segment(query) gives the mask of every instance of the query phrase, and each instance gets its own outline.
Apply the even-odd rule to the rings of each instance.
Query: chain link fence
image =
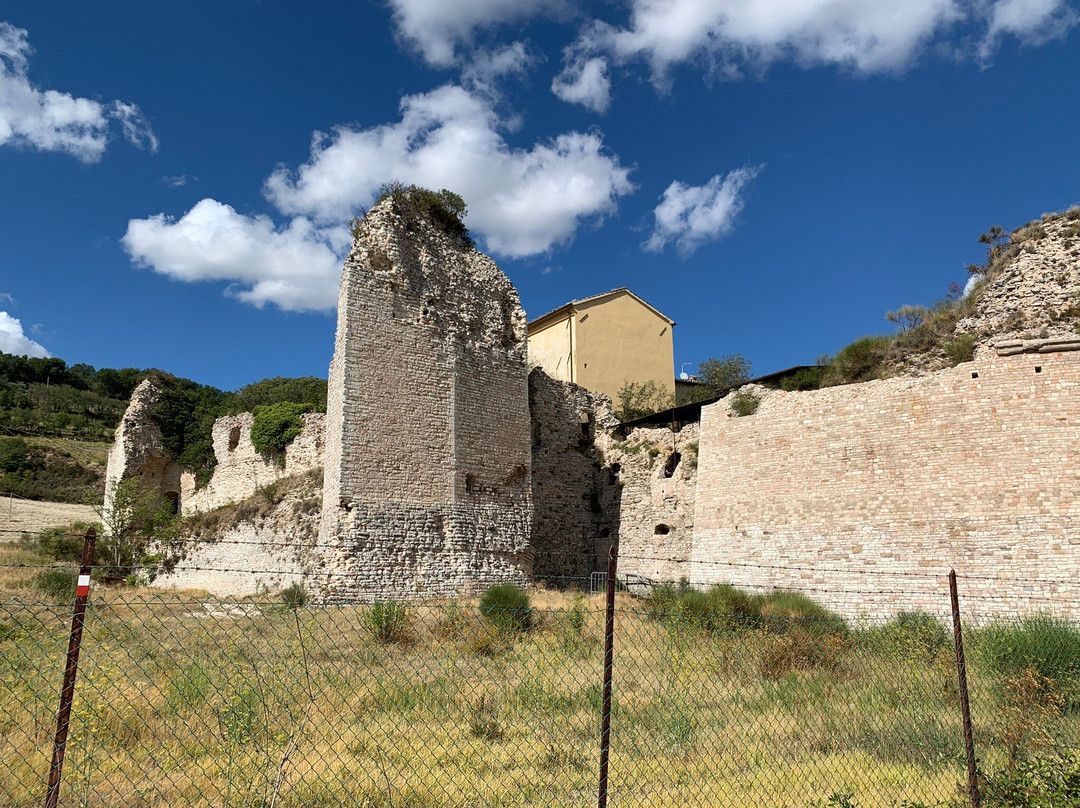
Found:
[[[528,608],[471,599],[435,602],[311,605],[297,587],[280,596],[231,600],[95,586],[86,616],[59,806],[386,806],[583,806],[596,804],[604,685],[605,597],[583,580],[578,591],[534,590]],[[845,621],[805,597],[788,592],[756,593],[721,585],[704,592],[669,583],[615,596],[608,799],[612,806],[970,806],[960,693],[947,587],[942,580],[942,615],[906,612],[890,619]],[[1054,617],[1050,602],[1042,613],[1007,620],[965,611],[964,641],[982,805],[1080,805],[1080,627]],[[42,805],[49,772],[72,613],[72,602],[29,589],[0,603],[0,806]]]

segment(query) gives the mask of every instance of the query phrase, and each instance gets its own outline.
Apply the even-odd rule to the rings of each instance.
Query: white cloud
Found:
[[[524,42],[516,41],[511,44],[494,49],[479,48],[472,53],[469,61],[462,70],[461,77],[462,84],[475,92],[479,92],[494,98],[498,97],[497,82],[505,77],[522,78],[538,58],[529,53]]]
[[[1064,38],[1080,18],[1065,0],[999,0],[990,6],[987,16],[987,32],[980,46],[979,55],[984,62],[989,60],[1001,38],[1007,35],[1015,36],[1021,43],[1028,45],[1040,45],[1052,40]]]
[[[803,67],[830,65],[845,67],[864,74],[903,71],[933,43],[967,26],[976,28],[976,39],[983,40],[978,55],[986,61],[1002,35],[1010,34],[1031,45],[1064,35],[1077,19],[1067,0],[799,0],[629,0],[631,15],[626,28],[595,21],[584,28],[575,47],[568,49],[564,62],[571,71],[582,47],[602,52],[620,62],[643,58],[651,66],[654,83],[666,85],[672,66],[701,57],[725,77],[739,77],[745,69],[760,73],[777,61],[791,61]]]
[[[322,224],[345,221],[361,207],[371,204],[381,184],[391,178],[432,188],[448,188],[460,194],[469,205],[468,225],[492,251],[511,258],[537,254],[570,241],[583,220],[614,212],[617,198],[633,190],[628,169],[605,150],[599,133],[568,132],[525,149],[512,149],[499,132],[499,123],[490,101],[451,84],[427,93],[403,98],[401,122],[360,130],[339,127],[331,136],[316,132],[309,160],[295,172],[280,168],[266,181],[266,196],[285,214],[307,216]]]
[[[462,195],[469,205],[468,225],[493,252],[515,257],[542,253],[569,241],[583,221],[614,212],[617,198],[633,190],[626,168],[604,150],[600,134],[570,132],[526,149],[512,149],[500,133],[492,98],[450,84],[429,93],[403,98],[401,121],[369,129],[337,128],[332,135],[314,133],[310,159],[295,172],[280,166],[265,182],[264,194],[291,222],[278,228],[268,216],[247,216],[214,199],[203,199],[178,221],[163,214],[130,221],[122,243],[134,262],[183,281],[224,280],[238,284],[229,293],[257,307],[271,303],[288,310],[330,309],[336,305],[341,265],[351,243],[345,221],[373,202],[382,184],[393,179],[438,189],[447,187]]]
[[[589,55],[589,49],[579,42],[577,46],[571,46],[564,51],[564,68],[553,80],[551,90],[560,99],[569,103],[578,103],[595,112],[603,114],[607,109],[611,100],[607,58]]]
[[[0,311],[0,351],[18,356],[47,357],[51,355],[42,345],[27,337],[23,330],[20,320],[12,316],[7,311]],[[9,295],[3,295],[9,299]]]
[[[211,199],[203,199],[178,221],[162,214],[130,222],[121,243],[134,261],[159,273],[184,281],[231,281],[237,285],[228,292],[243,301],[259,307],[271,302],[286,310],[323,310],[335,307],[343,254],[348,249],[349,236],[347,228],[319,228],[303,217],[294,218],[287,227],[277,228],[267,216],[243,216],[230,206]]]
[[[6,144],[67,153],[86,163],[98,162],[104,152],[109,138],[110,121],[119,122],[124,137],[138,147],[156,151],[159,143],[136,105],[119,101],[106,105],[96,101],[53,90],[41,90],[30,83],[28,75],[28,58],[32,50],[28,41],[28,31],[0,21],[0,145]]]
[[[543,13],[562,14],[566,0],[459,0],[455,3],[444,0],[389,0],[400,38],[417,49],[429,64],[442,67],[452,66],[457,60],[457,45],[471,45],[475,30],[491,27],[495,25],[522,21]]]
[[[706,242],[717,240],[732,232],[735,219],[743,208],[742,189],[757,176],[763,166],[737,168],[726,175],[718,174],[701,186],[692,186],[676,181],[670,184],[654,210],[655,224],[652,236],[641,246],[648,251],[661,251],[673,239],[681,255],[685,258]]]
[[[198,182],[198,177],[190,175],[184,174],[182,175],[166,175],[161,178],[162,182],[168,186],[174,188],[179,188],[191,183]]]

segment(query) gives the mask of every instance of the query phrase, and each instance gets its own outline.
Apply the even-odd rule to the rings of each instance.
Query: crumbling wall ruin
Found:
[[[596,445],[617,422],[607,395],[592,392],[578,385],[553,379],[537,366],[529,375],[529,393],[532,424],[532,494],[533,506],[532,543],[535,554],[534,578],[554,586],[578,585],[594,571],[603,570],[608,547],[618,534],[618,476],[604,467],[604,454]]]
[[[136,388],[118,428],[108,457],[104,511],[106,525],[111,524],[117,484],[132,477],[138,479],[140,490],[159,493],[160,498],[175,502],[178,512],[186,516],[244,500],[266,485],[322,466],[325,415],[318,413],[304,414],[302,431],[287,447],[281,459],[256,452],[251,440],[252,412],[218,418],[213,427],[213,445],[217,464],[210,481],[204,486],[198,486],[194,475],[173,459],[164,448],[161,430],[150,413],[159,400],[161,390],[148,378]]]
[[[679,429],[642,427],[621,434],[608,397],[550,377],[537,367],[530,375],[530,400],[533,423],[533,543],[536,554],[535,578],[555,584],[578,584],[592,572],[606,570],[607,551],[613,541],[619,541],[619,575],[639,584],[687,579],[694,525],[698,424],[688,424]]]
[[[690,578],[689,562],[694,534],[694,507],[696,499],[699,425],[691,422],[680,429],[661,427],[637,427],[624,437],[616,432],[604,436],[601,443],[606,472],[619,486],[617,514],[620,575],[627,576],[631,584],[639,578],[654,582],[673,582]]]
[[[204,487],[194,489],[183,498],[182,513],[204,512],[231,502],[238,502],[254,494],[258,489],[283,478],[296,475],[322,466],[325,428],[325,416],[321,413],[308,413],[303,415],[303,426],[300,432],[286,448],[281,459],[256,451],[251,439],[251,430],[255,415],[249,412],[220,418],[215,421],[212,432],[214,453],[217,461],[212,478]]]
[[[529,540],[532,506],[525,318],[515,288],[493,262],[460,239],[446,234],[391,196],[368,212],[343,271],[334,357],[330,367],[323,516],[321,542],[332,554],[325,566],[340,573],[311,581],[326,597],[402,597],[472,591],[495,581],[528,582],[534,558]]]
[[[160,492],[160,496],[176,503],[177,510],[183,507],[184,495],[194,489],[194,478],[164,450],[161,430],[149,414],[158,402],[161,391],[150,379],[141,382],[132,393],[130,402],[116,430],[113,444],[108,455],[103,512],[103,517],[107,531],[114,522],[114,509],[117,487],[127,479],[137,479],[140,489],[153,492]]]

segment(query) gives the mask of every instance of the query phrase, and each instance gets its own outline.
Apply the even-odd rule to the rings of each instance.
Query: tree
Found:
[[[620,389],[618,395],[618,405],[615,412],[620,421],[630,421],[674,406],[673,396],[656,381],[634,382],[627,380]]]
[[[891,322],[896,323],[899,327],[901,332],[906,332],[916,327],[922,323],[926,317],[927,311],[926,307],[919,305],[903,305],[898,310],[887,312],[884,317]]]
[[[732,354],[705,360],[698,365],[698,379],[710,388],[714,395],[726,390],[740,386],[751,379],[751,362],[747,360],[740,354]]]

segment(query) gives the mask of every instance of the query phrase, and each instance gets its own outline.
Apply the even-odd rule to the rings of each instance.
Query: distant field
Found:
[[[0,542],[19,539],[19,533],[7,531],[37,532],[50,527],[63,526],[76,521],[93,522],[99,519],[93,507],[88,505],[25,500],[0,494]]]

